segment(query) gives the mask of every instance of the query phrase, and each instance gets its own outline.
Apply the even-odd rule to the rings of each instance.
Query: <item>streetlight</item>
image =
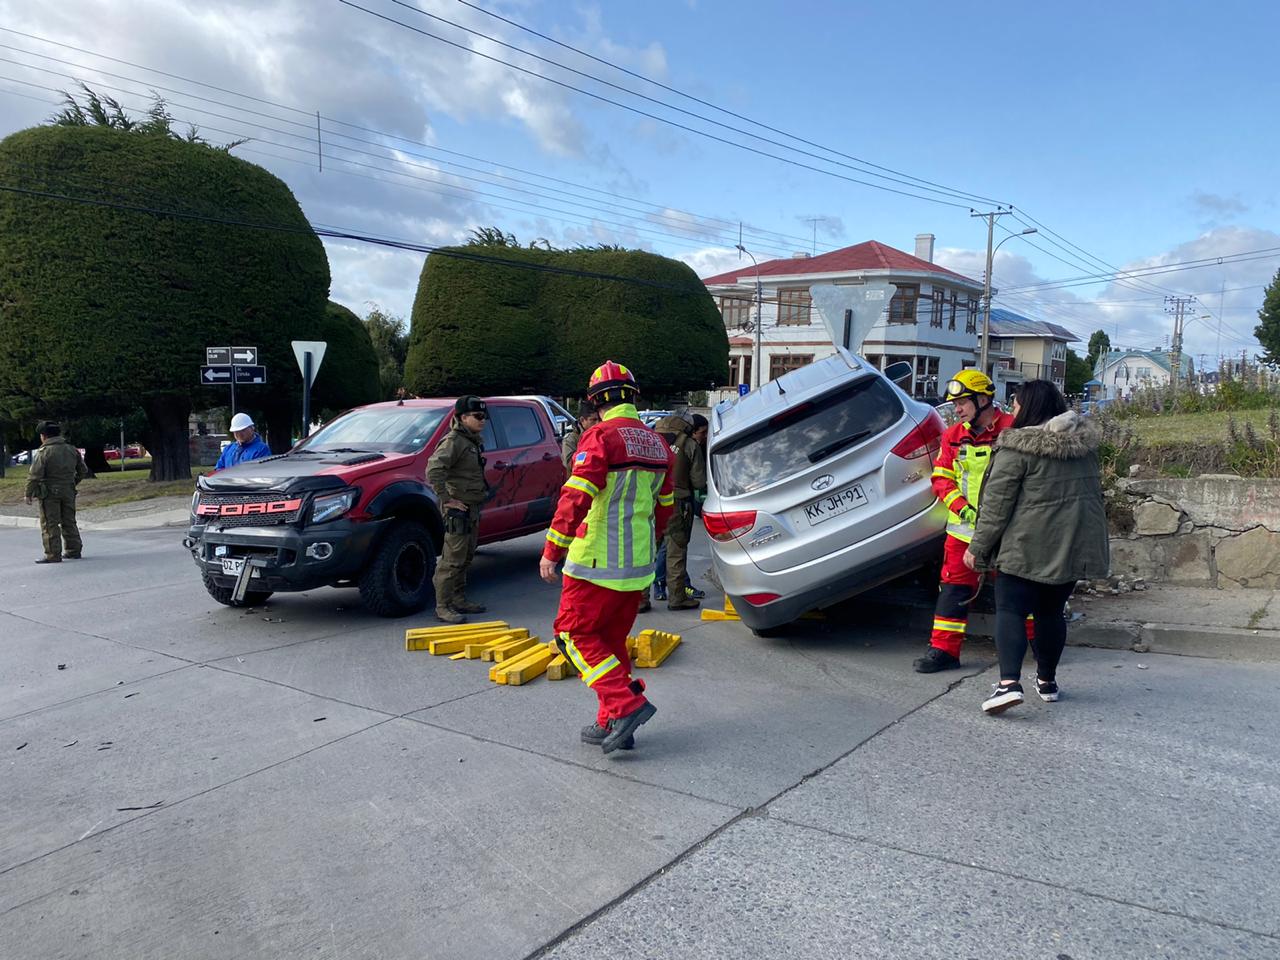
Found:
[[[759,266],[756,258],[739,243],[736,248],[740,254],[745,254],[751,258],[756,272],[755,292],[756,308],[756,322],[754,332],[754,356],[752,380],[752,389],[757,389],[760,383],[762,308],[762,290],[759,271]]]
[[[992,248],[994,216],[989,216],[989,223],[986,268],[984,284],[984,312],[980,346],[979,370],[988,375],[989,334],[990,324],[992,274],[994,256],[1000,245],[1015,237],[1038,233],[1038,228],[1028,227],[1017,233],[1010,234]]]

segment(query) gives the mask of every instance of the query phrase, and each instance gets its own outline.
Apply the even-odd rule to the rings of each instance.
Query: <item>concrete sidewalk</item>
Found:
[[[190,496],[170,496],[153,498],[108,506],[84,509],[77,512],[77,523],[81,530],[86,532],[144,529],[169,526],[186,526],[189,516]],[[39,524],[36,505],[13,504],[0,506],[0,528],[38,528]]]

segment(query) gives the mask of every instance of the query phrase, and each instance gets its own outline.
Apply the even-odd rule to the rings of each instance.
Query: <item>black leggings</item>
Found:
[[[1043,680],[1056,680],[1056,669],[1065,646],[1066,630],[1064,607],[1075,586],[1074,581],[1063,584],[1044,584],[1001,572],[995,582],[996,618],[996,640],[1002,680],[1019,680],[1027,645],[1026,618],[1034,615],[1035,639],[1032,649],[1037,659],[1038,675]]]

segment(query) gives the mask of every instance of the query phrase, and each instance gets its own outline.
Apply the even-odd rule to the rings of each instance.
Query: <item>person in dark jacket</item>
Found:
[[[1109,571],[1109,546],[1098,453],[1102,433],[1092,421],[1069,410],[1058,388],[1049,381],[1035,380],[1022,384],[1015,399],[1013,425],[999,436],[984,488],[977,528],[964,559],[976,571],[996,570],[996,638],[1002,680],[983,704],[983,711],[995,715],[1024,701],[1020,673],[1027,646],[1025,627],[1027,616],[1034,615],[1036,626],[1037,692],[1044,701],[1056,701],[1060,695],[1055,673],[1066,642],[1064,607],[1078,580],[1105,577]]]
[[[81,559],[83,546],[76,519],[76,489],[80,481],[88,476],[89,471],[78,449],[62,436],[60,424],[44,421],[38,428],[41,446],[32,457],[24,499],[29,505],[35,500],[39,500],[39,518],[44,550],[44,557],[34,562],[38,564],[58,563],[64,559]]]
[[[567,472],[572,473],[573,459],[582,437],[585,432],[600,423],[600,417],[594,409],[584,408],[577,420],[563,438],[561,449],[561,458]]]
[[[487,405],[481,397],[469,395],[456,400],[451,428],[430,456],[426,472],[427,480],[436,492],[444,512],[445,531],[441,554],[434,576],[437,618],[447,623],[458,624],[466,622],[466,614],[485,612],[486,606],[466,599],[467,574],[477,549],[481,507],[488,495],[481,437],[487,418]]]

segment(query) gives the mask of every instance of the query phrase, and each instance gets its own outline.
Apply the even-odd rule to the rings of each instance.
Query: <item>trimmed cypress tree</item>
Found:
[[[728,338],[713,299],[691,268],[681,262],[642,251],[607,249],[563,250],[471,245],[431,253],[424,265],[412,313],[405,373],[406,386],[419,396],[532,392],[560,395],[581,395],[592,370],[608,358],[631,367],[646,395],[654,396],[701,389],[728,380]]]
[[[227,402],[228,392],[200,389],[197,376],[206,346],[257,344],[276,391],[290,371],[299,385],[289,340],[301,338],[323,318],[329,283],[327,256],[286,184],[262,168],[194,139],[177,139],[162,124],[152,129],[57,124],[20,131],[0,141],[0,183],[19,185],[33,194],[0,192],[0,417],[23,422],[37,415],[115,414],[143,407],[149,425],[143,440],[153,455],[152,481],[189,477],[187,423],[193,401],[207,406]]]

